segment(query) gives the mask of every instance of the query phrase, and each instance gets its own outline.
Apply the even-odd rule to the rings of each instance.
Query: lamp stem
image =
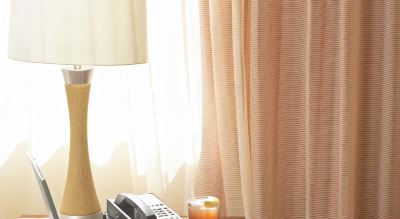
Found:
[[[101,211],[92,176],[89,155],[87,139],[87,119],[89,95],[90,91],[90,77],[92,69],[82,70],[69,70],[63,69],[64,77],[66,83],[65,86],[68,104],[70,124],[70,146],[67,179],[65,186],[60,212],[63,218],[86,219],[95,219],[102,217]],[[85,81],[81,79],[89,79]]]

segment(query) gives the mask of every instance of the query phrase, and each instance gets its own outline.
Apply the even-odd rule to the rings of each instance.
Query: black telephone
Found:
[[[138,195],[123,193],[117,195],[116,199],[107,199],[107,215],[109,219],[181,219],[178,215],[164,203],[153,194],[151,193],[140,195]]]

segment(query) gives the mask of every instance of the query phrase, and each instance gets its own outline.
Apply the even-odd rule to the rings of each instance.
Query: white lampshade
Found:
[[[11,0],[11,7],[8,56],[12,59],[31,62],[59,64],[66,65],[123,65],[143,63],[147,62],[146,17],[146,0]]]

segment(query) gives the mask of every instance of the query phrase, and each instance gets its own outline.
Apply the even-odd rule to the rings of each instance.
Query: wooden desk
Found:
[[[20,219],[48,219],[47,215],[22,215],[21,214]],[[219,219],[242,219],[244,218],[236,217],[229,217],[225,218],[226,217],[222,218]],[[182,217],[182,219],[189,219],[186,217]]]
[[[44,219],[48,219],[48,216],[46,215],[22,215],[18,218],[23,219],[37,219],[39,218]]]

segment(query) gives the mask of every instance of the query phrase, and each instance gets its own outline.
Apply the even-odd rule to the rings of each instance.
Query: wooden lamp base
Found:
[[[87,139],[87,117],[90,88],[90,82],[92,69],[80,69],[80,67],[73,69],[63,69],[63,73],[65,82],[65,86],[68,104],[70,124],[70,147],[68,169],[67,177],[60,212],[61,218],[68,219],[99,219],[103,218],[96,192],[92,176],[89,155]]]

